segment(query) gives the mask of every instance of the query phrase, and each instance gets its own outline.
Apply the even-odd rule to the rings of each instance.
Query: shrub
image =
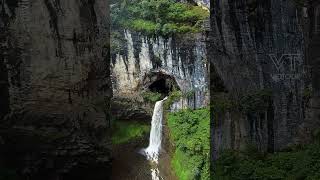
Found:
[[[160,100],[161,100],[161,96],[162,96],[161,94],[156,92],[146,91],[147,92],[143,92],[142,95],[143,98],[145,102],[154,103],[155,103]]]
[[[238,180],[298,180],[302,179],[309,180],[314,179],[319,179],[320,171],[320,145],[317,143],[300,148],[293,148],[284,152],[280,152],[272,154],[267,154],[263,156],[252,156],[252,153],[245,152],[225,151],[219,158],[215,163],[215,169],[213,179]]]
[[[173,157],[172,162],[173,167],[176,174],[180,180],[191,180],[195,179],[204,180],[209,180],[209,157],[210,147],[209,143],[210,135],[210,128],[209,124],[210,118],[209,107],[204,109],[192,110],[188,109],[173,113],[168,113],[168,124],[170,131],[170,138],[174,145],[175,149]]]
[[[157,24],[151,21],[147,21],[142,19],[137,19],[139,20],[133,20],[131,25],[130,23],[131,28],[135,30],[135,31],[139,31],[144,32],[148,34],[153,34],[155,33],[157,28]]]
[[[167,100],[165,101],[164,105],[164,109],[169,110],[171,105],[176,101],[180,99],[182,96],[182,92],[178,90],[173,89],[175,90],[171,91],[169,95]]]

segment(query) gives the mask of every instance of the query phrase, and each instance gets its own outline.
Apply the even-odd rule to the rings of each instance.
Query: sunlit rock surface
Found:
[[[190,35],[190,37],[174,37],[170,38],[156,37],[153,38],[144,36],[140,33],[124,30],[119,32],[123,35],[123,51],[112,54],[112,73],[113,89],[115,97],[130,97],[147,89],[154,82],[164,77],[164,76],[173,78],[182,92],[190,94],[190,97],[182,99],[180,102],[174,104],[172,108],[176,109],[186,107],[197,108],[205,106],[208,102],[208,77],[206,51],[202,36],[198,34]]]

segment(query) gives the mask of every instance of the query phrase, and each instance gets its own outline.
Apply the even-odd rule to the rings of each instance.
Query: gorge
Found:
[[[0,180],[216,180],[320,180],[320,0],[210,0],[129,0],[0,0]]]
[[[209,11],[190,3],[180,3],[168,0],[160,1],[143,1],[127,2],[122,3],[116,2],[111,7],[111,14],[114,19],[111,36],[112,61],[111,65],[113,88],[112,113],[114,118],[114,123],[123,122],[144,125],[152,123],[151,131],[132,138],[125,143],[114,143],[114,162],[113,179],[171,179],[200,178],[204,164],[209,161],[209,156],[199,156],[200,160],[190,169],[186,165],[190,164],[183,160],[193,148],[194,144],[186,145],[187,142],[180,143],[181,147],[177,145],[179,138],[173,139],[173,135],[178,128],[175,123],[168,124],[168,118],[175,112],[179,112],[185,109],[203,109],[209,105],[208,82],[208,64],[206,55],[205,36],[201,24],[209,15]],[[127,162],[120,157],[119,151],[126,152],[130,158],[138,161],[128,163],[141,168],[135,171],[130,168]],[[148,134],[150,133],[150,145],[145,151],[150,162],[140,161],[139,152],[148,142]],[[199,122],[190,115],[194,114],[188,111],[189,121],[184,125],[188,126],[193,123],[195,127],[190,134],[198,132],[196,128]],[[209,143],[209,129],[206,130],[203,140]],[[153,16],[164,17],[161,23],[157,18],[152,19]],[[119,131],[114,130],[116,137]],[[186,127],[182,132],[190,130]],[[121,175],[128,171],[127,176]],[[163,120],[156,119],[163,116]],[[126,150],[131,147],[130,153]],[[196,20],[189,22],[191,18]],[[166,97],[165,101],[160,101]],[[163,113],[159,108],[163,108]],[[209,118],[207,124],[209,128]],[[184,15],[189,17],[180,17]],[[153,117],[151,118],[153,108]],[[119,168],[124,166],[128,168]]]

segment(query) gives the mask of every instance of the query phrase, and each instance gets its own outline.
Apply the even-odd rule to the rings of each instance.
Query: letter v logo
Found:
[[[278,59],[275,54],[269,54],[269,56],[273,62],[277,70],[280,71],[281,66],[283,62],[283,60],[286,55],[284,54]]]

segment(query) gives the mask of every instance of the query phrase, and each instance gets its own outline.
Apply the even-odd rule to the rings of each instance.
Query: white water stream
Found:
[[[155,105],[152,118],[150,136],[149,142],[149,146],[145,149],[144,150],[145,155],[146,153],[147,159],[156,164],[158,164],[159,155],[160,149],[161,151],[162,131],[163,109],[163,103],[167,98],[167,97],[160,101],[157,101]],[[158,180],[162,179],[159,174],[159,170],[156,166],[151,169],[152,180]]]

